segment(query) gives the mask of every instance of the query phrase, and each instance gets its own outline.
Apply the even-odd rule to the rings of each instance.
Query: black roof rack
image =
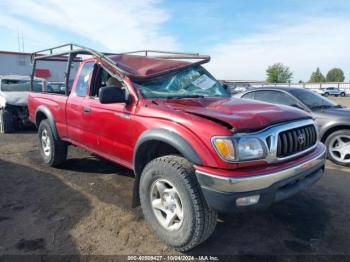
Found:
[[[31,55],[31,61],[34,62],[35,60],[58,61],[64,61],[73,55],[73,61],[81,61],[81,58],[77,58],[76,55],[89,55],[93,56],[97,58],[102,62],[115,69],[121,73],[127,76],[140,79],[149,78],[161,75],[184,68],[184,67],[173,69],[168,70],[146,76],[140,76],[134,75],[118,66],[109,56],[118,55],[137,55],[149,57],[154,58],[169,59],[190,60],[198,60],[188,65],[191,66],[197,64],[201,64],[206,63],[210,61],[210,56],[206,55],[201,55],[197,53],[171,52],[155,50],[143,50],[119,53],[99,52],[93,49],[77,44],[71,43],[62,45],[34,52]]]

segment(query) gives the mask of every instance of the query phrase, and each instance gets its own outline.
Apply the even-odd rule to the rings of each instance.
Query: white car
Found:
[[[28,111],[27,106],[28,102],[28,98],[30,90],[30,76],[6,75],[2,75],[0,78],[0,133],[9,133],[13,131],[19,127],[30,125],[30,122],[28,118]],[[39,78],[35,78],[33,82],[33,90],[38,91],[44,90],[46,84],[46,80]]]
[[[331,95],[336,96],[342,96],[342,97],[346,96],[346,92],[343,90],[339,89],[335,87],[326,87],[328,88],[323,88],[315,90],[315,92],[323,96],[327,97]]]

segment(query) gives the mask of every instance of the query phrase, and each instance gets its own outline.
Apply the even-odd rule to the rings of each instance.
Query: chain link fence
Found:
[[[332,87],[334,87],[345,92],[349,97],[350,95],[350,82],[335,82],[313,83],[286,83],[270,84],[263,81],[246,81],[226,80],[222,80],[221,82],[229,86],[233,92],[234,90],[238,91],[241,89],[251,88],[256,87],[254,88],[265,87],[272,87],[276,86],[283,87],[294,87],[305,88],[314,90]]]

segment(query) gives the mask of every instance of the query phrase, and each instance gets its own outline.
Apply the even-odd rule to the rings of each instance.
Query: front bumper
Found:
[[[231,212],[239,209],[254,208],[266,208],[274,203],[285,199],[309,187],[320,179],[324,172],[326,150],[323,144],[319,144],[316,148],[317,154],[302,162],[286,169],[276,172],[262,175],[245,177],[227,177],[219,176],[196,170],[196,175],[208,204],[213,208],[222,212]],[[259,195],[259,201],[253,205],[241,207],[236,204],[237,199],[255,195]]]

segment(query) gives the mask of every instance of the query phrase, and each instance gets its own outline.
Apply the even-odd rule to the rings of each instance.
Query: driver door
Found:
[[[89,88],[91,78],[94,67],[94,62],[86,62],[82,64],[74,82],[73,85],[72,91],[67,101],[66,109],[66,113],[67,129],[69,136],[73,143],[77,143],[83,146],[89,144],[89,135],[86,131],[87,118],[89,114],[88,105],[88,101],[87,92]]]
[[[98,97],[98,92],[101,87],[107,85],[109,76],[103,68],[97,65],[96,66],[94,75],[86,103],[86,105],[89,109],[89,114],[85,115],[85,125],[86,131],[89,135],[89,146],[95,149],[98,153],[100,155],[129,167],[130,167],[131,161],[133,154],[133,120],[132,107],[123,103],[101,104]],[[119,84],[123,87],[123,82]]]

